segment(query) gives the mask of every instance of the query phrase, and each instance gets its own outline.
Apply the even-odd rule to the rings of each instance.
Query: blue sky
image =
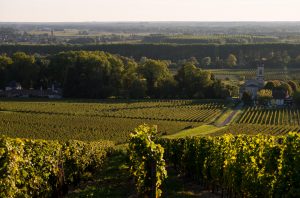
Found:
[[[21,22],[59,22],[68,21],[72,22],[81,21],[300,21],[300,0],[0,0],[0,21]]]

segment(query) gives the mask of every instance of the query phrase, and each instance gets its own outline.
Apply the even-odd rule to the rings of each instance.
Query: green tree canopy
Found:
[[[205,67],[209,66],[210,64],[211,66],[211,58],[209,57],[204,57],[201,61],[201,65]]]
[[[226,60],[226,62],[227,66],[232,67],[237,65],[237,59],[235,55],[233,54],[229,54],[229,55]]]
[[[23,52],[18,52],[14,54],[13,54],[12,58],[13,62],[9,70],[9,76],[11,80],[14,80],[21,83],[22,86],[26,88],[30,88],[35,86],[34,82],[36,82],[38,75],[39,71],[39,67],[35,64],[35,57],[31,55],[28,55]]]
[[[7,75],[8,75],[7,73],[8,69],[11,65],[13,62],[11,58],[4,54],[2,55],[0,55],[0,88],[3,88],[4,87],[7,80]]]
[[[172,75],[171,74],[168,68],[168,62],[166,61],[157,60],[147,59],[139,66],[138,71],[141,76],[146,79],[147,83],[148,95],[152,96],[154,95],[160,81],[162,81],[166,79],[170,79]]]
[[[272,90],[266,89],[262,89],[257,93],[257,97],[258,101],[262,104],[265,104],[269,102],[273,97]]]

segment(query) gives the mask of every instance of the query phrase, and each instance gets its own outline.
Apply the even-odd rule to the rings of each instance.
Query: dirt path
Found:
[[[231,113],[224,121],[224,122],[216,126],[220,127],[223,127],[229,123],[230,123],[233,118],[238,112],[240,109],[241,111],[242,105],[242,103],[239,104],[239,105],[234,108],[233,112],[231,112]]]

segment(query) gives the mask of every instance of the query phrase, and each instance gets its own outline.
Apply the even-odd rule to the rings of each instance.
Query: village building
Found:
[[[256,79],[252,79],[246,80],[244,84],[240,87],[240,92],[239,90],[240,96],[240,98],[241,100],[244,93],[245,92],[250,93],[251,96],[254,101],[257,97],[257,94],[259,90],[263,89],[265,84],[264,75],[264,65],[262,64],[260,64],[257,69],[257,72]]]
[[[0,97],[14,98],[17,97],[26,98],[33,97],[42,98],[46,98],[57,99],[62,98],[62,89],[59,88],[58,84],[52,84],[51,88],[45,89],[43,91],[42,87],[39,89],[32,89],[34,88],[27,89],[23,89],[20,83],[19,83],[15,81],[11,81],[11,82],[7,84],[4,91],[0,91]]]

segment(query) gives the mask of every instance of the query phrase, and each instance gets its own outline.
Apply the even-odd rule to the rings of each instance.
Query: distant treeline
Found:
[[[21,51],[31,54],[37,53],[42,55],[55,54],[64,51],[78,50],[97,51],[107,51],[107,52],[133,58],[137,60],[143,57],[147,57],[152,59],[169,60],[176,62],[180,60],[187,59],[194,56],[198,61],[206,57],[210,57],[212,61],[211,67],[222,67],[222,61],[225,61],[229,54],[235,55],[237,59],[237,67],[257,67],[253,64],[258,60],[265,59],[265,63],[266,67],[281,67],[283,66],[296,67],[300,66],[299,56],[300,54],[300,44],[228,44],[224,45],[208,44],[207,45],[201,44],[186,45],[170,44],[104,44],[102,45],[4,45],[0,46],[0,53],[7,53],[9,56],[16,52]]]
[[[118,55],[114,55],[100,51],[69,51],[46,56],[42,56],[37,54],[31,55],[21,52],[17,52],[10,56],[4,55],[0,55],[0,89],[4,89],[6,85],[13,81],[20,83],[26,89],[35,88],[33,89],[48,88],[55,84],[63,88],[63,94],[65,97],[78,98],[107,98],[111,97],[124,98],[143,98],[147,97],[156,98],[225,98],[231,94],[236,88],[232,86],[222,84],[221,80],[216,80],[212,73],[203,70],[195,66],[193,60],[183,62],[174,76],[169,69],[170,61],[158,60],[143,58],[138,62],[133,59]]]

